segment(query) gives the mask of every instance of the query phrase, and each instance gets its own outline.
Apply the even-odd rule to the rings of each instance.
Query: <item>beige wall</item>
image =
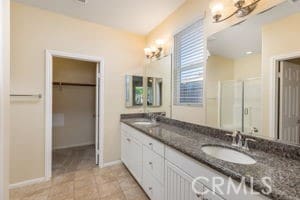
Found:
[[[206,33],[208,36],[242,20],[238,18],[233,17],[226,21],[221,23],[213,23],[209,8],[210,0],[188,0],[180,7],[151,32],[147,37],[147,45],[149,46],[153,44],[156,39],[160,38],[168,40],[168,46],[172,46],[172,39],[174,34],[191,23],[205,14],[206,16],[204,21]],[[176,119],[182,120],[189,121],[202,124],[205,122],[205,108],[201,107],[174,106],[172,115]],[[254,15],[283,1],[284,0],[270,0],[266,1],[261,1],[255,11],[248,16]],[[233,8],[232,1],[224,0],[222,1],[231,8]]]
[[[298,13],[275,22],[264,26],[262,29],[262,67],[263,89],[262,91],[263,95],[263,133],[268,135],[273,135],[273,133],[270,133],[269,130],[270,116],[269,118],[270,98],[271,95],[270,86],[271,76],[270,78],[271,70],[271,58],[275,56],[292,53],[293,52],[300,52],[300,37],[299,39],[300,28],[299,24],[300,20],[300,14]]]
[[[234,60],[234,79],[237,80],[244,80],[244,79],[260,77],[261,75],[261,54],[251,54],[253,55],[248,55],[244,57],[240,58]]]
[[[11,11],[12,39],[12,62],[11,81],[12,91],[22,93],[42,93],[44,98],[45,90],[45,49],[57,50],[88,55],[99,56],[104,59],[105,72],[104,83],[105,84],[104,111],[104,162],[116,161],[120,159],[120,141],[119,122],[120,114],[126,112],[142,112],[144,108],[132,109],[126,109],[124,105],[124,78],[125,74],[143,74],[143,49],[145,45],[145,38],[143,37],[96,24],[68,17],[43,10],[15,3],[12,3]],[[14,183],[35,178],[44,177],[45,147],[45,132],[44,113],[45,100],[43,97],[42,100],[33,102],[16,102],[11,104],[11,151],[10,162],[11,168],[10,179],[10,183]]]
[[[9,102],[10,96],[9,98],[10,90],[10,19],[10,0],[5,0],[0,2],[0,44],[1,48],[0,53],[0,200],[8,200],[9,198],[8,184],[9,180],[9,132],[10,134],[9,125],[10,122],[9,117],[9,111],[10,107]]]
[[[53,115],[56,120],[58,114],[60,119],[58,124],[53,124],[53,148],[55,149],[94,144],[95,142],[95,120],[94,116],[95,112],[96,87],[72,86],[53,86]],[[60,58],[53,58],[53,80],[59,82],[84,83],[96,84],[96,63]],[[62,115],[64,119],[61,119]]]

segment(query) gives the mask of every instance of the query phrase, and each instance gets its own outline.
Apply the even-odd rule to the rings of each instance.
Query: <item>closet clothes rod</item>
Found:
[[[11,97],[31,97],[42,98],[42,94],[10,94]]]
[[[96,84],[84,83],[77,83],[63,82],[53,82],[53,85],[64,86],[62,85],[75,86],[83,86],[92,87],[96,87]]]

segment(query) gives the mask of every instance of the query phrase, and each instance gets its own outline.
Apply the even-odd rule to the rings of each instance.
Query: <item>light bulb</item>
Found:
[[[218,3],[214,4],[211,8],[211,11],[213,15],[217,15],[221,14],[222,10],[223,12],[224,7],[222,3]]]
[[[151,54],[151,49],[150,48],[146,48],[144,49],[145,55],[149,55],[150,52]]]
[[[156,52],[157,50],[157,48],[153,46],[149,49],[151,49],[151,52]]]
[[[160,47],[165,44],[165,41],[161,39],[158,39],[154,42]]]

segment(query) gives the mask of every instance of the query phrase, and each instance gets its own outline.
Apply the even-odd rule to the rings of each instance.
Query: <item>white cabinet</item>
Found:
[[[193,177],[187,174],[182,170],[171,163],[167,161],[165,163],[165,175],[166,173],[165,180],[165,200],[201,200],[202,196],[198,194],[197,194],[193,191],[192,186]],[[197,185],[195,187],[197,191],[202,192],[203,190],[202,185]]]
[[[121,159],[122,161],[127,167],[138,182],[141,183],[142,179],[142,144],[134,138],[130,135],[132,134],[125,132],[127,131],[122,130],[121,141]]]
[[[212,192],[213,185],[212,184],[213,177],[219,177],[224,179],[224,184],[219,188],[224,192],[230,184],[227,177],[222,174],[203,164],[156,140],[122,123],[121,126],[121,159],[145,191],[151,200],[230,200],[266,200],[267,198],[261,195],[253,195],[248,192],[246,193],[228,193]],[[195,185],[196,191],[207,191],[202,194],[198,194],[193,191],[192,184],[195,177],[206,177],[209,181],[199,182]],[[236,189],[238,184],[235,180],[234,184]]]
[[[219,196],[208,189],[206,187],[206,189],[208,192],[204,194],[203,199],[204,200],[225,200]]]
[[[163,200],[164,198],[164,192],[163,185],[157,181],[153,175],[147,170],[143,170],[143,182],[142,186],[144,190],[147,194],[151,200]]]
[[[159,155],[147,147],[148,146],[143,145],[143,168],[144,172],[145,170],[149,172],[152,176],[157,179],[160,184],[163,184],[164,182],[164,158]]]

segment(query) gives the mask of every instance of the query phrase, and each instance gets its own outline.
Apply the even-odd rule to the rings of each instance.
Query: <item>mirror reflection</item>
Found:
[[[145,76],[150,78],[147,78],[147,101],[146,112],[165,112],[167,117],[171,117],[171,111],[172,91],[171,93],[172,83],[171,79],[172,77],[172,56],[168,55],[158,59],[153,60],[145,65]],[[160,78],[154,78],[158,76]]]
[[[262,91],[263,87],[268,87],[269,83],[265,82],[262,78],[263,69],[269,66],[261,66],[265,59],[270,60],[271,58],[267,59],[264,54],[271,46],[266,41],[270,40],[274,43],[278,42],[267,33],[274,27],[275,28],[278,22],[282,24],[282,27],[290,25],[286,22],[281,22],[289,17],[292,19],[292,15],[300,11],[290,4],[286,2],[272,9],[251,18],[241,23],[211,35],[207,40],[208,57],[206,67],[206,102],[206,125],[228,130],[238,130],[247,134],[251,134],[278,139],[286,142],[299,143],[299,132],[295,129],[293,134],[288,131],[284,134],[280,124],[278,124],[278,129],[276,135],[271,135],[268,130],[267,123],[262,124],[266,118],[263,118],[263,110],[262,105],[269,106],[262,103],[267,94]],[[280,101],[283,97],[279,96],[286,91],[277,92],[279,110],[285,109],[280,107]],[[279,122],[285,117],[278,112],[278,116],[277,121]],[[284,139],[284,137],[278,137],[282,134],[284,135],[288,134],[291,136],[284,136],[290,139]],[[282,29],[283,32],[288,31]]]
[[[125,78],[125,84],[126,96],[125,101],[126,107],[141,106],[143,106],[144,88],[143,87],[143,77],[141,76],[136,76],[126,75]]]
[[[162,100],[164,105],[165,99],[169,98],[169,107],[162,106],[155,110],[167,112],[170,118],[228,130],[238,130],[244,133],[277,140],[287,143],[300,144],[300,66],[300,53],[294,49],[299,49],[299,32],[300,8],[286,1],[270,9],[256,15],[252,16],[241,22],[207,37],[207,51],[204,51],[203,42],[198,38],[200,44],[187,42],[185,32],[180,32],[174,36],[174,66],[171,65],[171,58],[169,63],[165,64],[166,58],[156,61],[152,61],[145,66],[146,76],[163,78],[163,96]],[[181,86],[187,83],[196,84],[203,92],[197,92],[191,87],[183,91]],[[201,99],[200,103],[183,103],[177,100],[184,98],[189,99]],[[196,23],[188,28],[194,32],[202,34]],[[151,112],[150,102],[146,109]],[[195,40],[190,37],[188,41]],[[167,84],[169,89],[165,90]],[[191,71],[183,71],[186,69]]]
[[[162,88],[163,82],[162,78],[148,77],[147,80],[147,106],[150,106],[157,107],[162,105],[162,92],[163,94]]]

